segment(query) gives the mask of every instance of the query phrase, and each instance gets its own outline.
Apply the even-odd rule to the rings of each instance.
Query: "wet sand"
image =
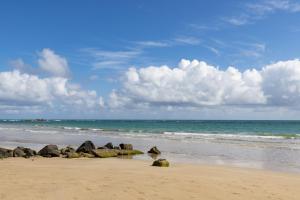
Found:
[[[175,164],[171,163],[171,167],[167,168],[154,167],[150,166],[151,162],[147,161],[122,159],[88,159],[84,158],[76,159],[50,158],[36,158],[30,159],[16,158],[0,159],[0,174],[1,178],[0,191],[0,200],[11,200],[16,199],[20,200],[55,199],[89,199],[93,200],[106,199],[131,199],[150,199],[204,199],[208,200],[213,199],[241,199],[245,200],[256,199],[283,199],[296,200],[300,199],[300,174],[284,173],[261,170],[220,166],[215,166],[191,164]]]

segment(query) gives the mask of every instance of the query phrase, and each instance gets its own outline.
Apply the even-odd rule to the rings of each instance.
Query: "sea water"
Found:
[[[300,172],[300,121],[268,121],[246,120],[48,120],[44,121],[28,120],[0,120],[0,146],[5,147],[25,146],[37,149],[37,150],[46,144],[56,144],[60,146],[69,145],[77,146],[85,140],[91,140],[98,146],[103,145],[107,142],[112,142],[116,145],[121,142],[131,143],[137,148],[146,151],[153,146],[157,146],[164,153],[160,156],[167,158],[173,162],[183,162],[213,164],[219,164],[287,171],[295,171]],[[143,159],[151,159],[147,154],[136,158]]]

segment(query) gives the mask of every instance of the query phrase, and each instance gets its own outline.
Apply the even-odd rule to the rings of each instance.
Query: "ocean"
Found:
[[[254,168],[265,168],[273,170],[288,171],[295,171],[300,172],[300,121],[269,121],[247,120],[48,120],[44,121],[28,120],[0,120],[0,146],[5,147],[26,146],[37,149],[37,150],[46,144],[52,143],[60,146],[69,145],[77,146],[85,140],[91,140],[97,145],[103,145],[107,142],[112,142],[116,144],[123,142],[131,143],[137,148],[146,151],[153,146],[158,146],[163,152],[162,157],[165,157],[174,162],[184,162],[229,165]],[[136,159],[152,159],[146,154]]]

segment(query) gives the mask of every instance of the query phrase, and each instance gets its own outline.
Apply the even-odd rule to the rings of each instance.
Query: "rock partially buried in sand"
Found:
[[[157,150],[159,149],[155,146],[151,148],[148,152],[148,153],[155,154],[161,154],[160,150]]]
[[[124,150],[115,150],[119,153],[117,154],[121,156],[126,155],[132,155],[145,154],[141,151],[137,150],[126,150],[122,149]]]
[[[47,145],[38,152],[39,155],[45,157],[59,157],[60,155],[60,153],[58,149],[57,145]]]
[[[13,151],[9,149],[1,148],[0,149],[0,159],[11,157],[13,157]]]
[[[152,165],[152,166],[165,167],[169,167],[169,162],[165,159],[159,159],[155,161],[154,161]]]
[[[90,141],[86,141],[75,151],[78,153],[82,153],[80,152],[92,154],[92,151],[95,150],[95,145]]]
[[[119,145],[122,150],[133,150],[133,148],[132,144],[126,144],[122,143]]]
[[[94,158],[95,156],[93,154],[81,152],[79,153],[80,157],[90,158]]]

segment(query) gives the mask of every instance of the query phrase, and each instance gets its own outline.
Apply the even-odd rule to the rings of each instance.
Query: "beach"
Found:
[[[45,158],[37,157],[28,159],[20,158],[11,158],[0,160],[0,174],[1,178],[0,191],[0,199],[5,200],[22,199],[27,200],[47,199],[45,200],[58,199],[89,199],[93,200],[106,199],[178,199],[182,200],[189,199],[204,199],[208,200],[215,199],[241,199],[245,200],[256,199],[281,199],[298,200],[300,196],[300,175],[292,173],[285,173],[262,170],[222,166],[172,163],[169,168],[152,167],[150,161],[111,158],[107,159],[91,159],[83,158],[75,159],[53,158]]]

